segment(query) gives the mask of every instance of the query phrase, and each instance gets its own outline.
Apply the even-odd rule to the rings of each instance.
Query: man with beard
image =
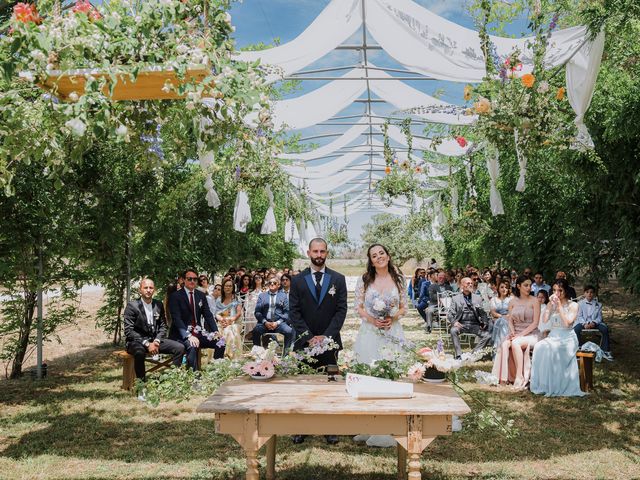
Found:
[[[289,295],[289,321],[294,328],[298,337],[294,346],[294,350],[301,350],[309,346],[318,346],[330,338],[342,348],[340,330],[345,320],[347,309],[347,290],[345,277],[341,274],[326,267],[325,263],[328,253],[327,242],[321,238],[314,238],[309,244],[307,254],[311,262],[309,267],[291,279],[291,285]],[[314,357],[318,361],[312,365],[319,369],[327,366],[337,364],[338,350],[328,350]],[[337,436],[327,434],[326,439],[329,444],[337,443]],[[295,435],[293,439],[294,443],[302,443],[305,437],[301,435]]]

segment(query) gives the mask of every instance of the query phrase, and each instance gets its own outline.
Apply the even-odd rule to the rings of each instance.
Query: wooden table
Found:
[[[268,381],[258,381],[243,377],[226,382],[210,397],[198,407],[197,412],[215,413],[215,432],[231,435],[245,450],[247,467],[246,480],[255,480],[259,479],[257,454],[262,445],[267,444],[267,480],[275,479],[276,436],[297,434],[322,435],[392,434],[398,443],[398,479],[405,479],[408,455],[409,479],[420,480],[420,457],[423,450],[439,435],[451,435],[452,415],[463,415],[470,412],[469,408],[448,383],[430,384],[421,383],[414,386],[414,398],[408,399],[355,400],[347,394],[343,379],[329,383],[326,376],[315,375],[283,378],[274,378]]]

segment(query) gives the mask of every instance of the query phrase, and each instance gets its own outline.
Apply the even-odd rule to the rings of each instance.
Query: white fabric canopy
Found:
[[[364,68],[354,68],[341,77],[299,97],[273,102],[272,117],[275,128],[299,129],[308,127],[329,119],[342,110],[367,91],[367,73]],[[412,87],[384,72],[376,70],[370,76],[377,78],[384,78],[388,80],[368,80],[371,91],[387,102],[401,110],[404,110],[419,106],[433,107],[434,112],[416,114],[427,121],[456,125],[467,125],[473,123],[478,117],[459,114],[458,106],[439,100]],[[247,117],[247,122],[251,123],[257,114],[255,112]]]
[[[578,135],[576,139],[577,148],[593,148],[594,144],[584,123],[584,116],[590,104],[593,94],[597,77],[599,70],[603,52],[605,37],[603,31],[596,38],[593,43],[589,43],[576,54],[567,65],[566,70],[567,95],[570,103],[576,115],[575,123],[578,130]]]
[[[402,64],[413,70],[433,78],[459,82],[480,82],[486,75],[485,61],[478,32],[461,26],[438,15],[410,0],[368,0],[366,5],[367,9],[367,28],[384,50]],[[545,67],[550,68],[564,64],[588,37],[587,27],[573,27],[553,32],[549,41],[549,46],[545,59]],[[532,70],[532,51],[533,37],[513,39],[490,35],[492,43],[496,46],[498,56],[506,59],[516,48],[520,51],[523,65],[522,74]]]
[[[299,97],[274,102],[272,110],[272,120],[276,130],[283,128],[292,129],[299,129],[308,127],[327,120],[349,105],[366,91],[366,82],[356,80],[334,80],[323,86]],[[361,69],[353,69],[345,74],[341,78],[354,78],[362,75]]]
[[[363,117],[353,126],[335,140],[325,145],[310,151],[302,153],[295,153],[281,154],[278,158],[285,160],[293,160],[305,162],[320,158],[333,153],[349,144],[358,138],[369,128],[367,119]]]
[[[382,99],[401,110],[407,110],[419,106],[431,107],[432,111],[428,113],[416,113],[415,116],[422,118],[430,122],[441,123],[453,125],[469,125],[477,120],[477,116],[461,114],[455,105],[448,103],[426,94],[408,85],[400,80],[370,80],[370,87],[372,91]],[[376,70],[370,76],[390,79],[395,78],[385,72]]]
[[[294,166],[283,165],[282,169],[291,176],[293,177],[309,179],[316,178],[323,178],[334,175],[338,171],[353,164],[358,159],[362,158],[365,154],[358,152],[348,153],[331,161],[325,163],[316,167]]]
[[[300,35],[290,42],[270,49],[255,51],[247,51],[239,52],[235,59],[241,61],[254,62],[259,59],[263,65],[271,65],[277,67],[276,71],[268,72],[267,82],[271,83],[278,80],[282,77],[298,71],[323,57],[354,34],[362,24],[361,7],[361,0],[333,0]]]

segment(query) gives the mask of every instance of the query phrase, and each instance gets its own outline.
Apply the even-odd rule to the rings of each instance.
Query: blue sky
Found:
[[[282,44],[292,40],[302,32],[328,4],[330,0],[245,0],[234,3],[230,12],[236,29],[235,36],[238,49],[261,42],[269,44],[277,37]],[[474,23],[467,9],[468,0],[413,0],[418,4],[450,20],[468,28],[474,28]],[[432,95],[437,94],[446,102],[461,104],[463,85],[450,82],[431,81],[406,82],[413,87]],[[341,50],[332,52],[306,69],[358,64],[360,60],[359,53]],[[352,216],[349,220],[350,238],[359,240],[362,226],[377,212],[363,212]],[[393,68],[404,68],[383,52],[375,51],[370,53],[370,61],[379,66]],[[302,137],[321,134],[335,133],[348,127],[322,126],[316,126],[297,131]],[[327,82],[320,81],[302,81],[301,90],[291,95],[296,96],[317,88]],[[361,114],[364,110],[363,104],[354,104],[341,111],[339,115]],[[374,104],[375,110],[384,115],[393,112],[393,107],[382,104]],[[343,70],[321,75],[325,76],[338,76],[347,72]],[[358,42],[362,32],[357,32],[354,39],[345,43]],[[517,29],[523,25],[513,25],[510,33],[518,34]],[[334,137],[315,141],[319,144],[332,141]],[[414,134],[421,134],[421,127],[414,126]]]

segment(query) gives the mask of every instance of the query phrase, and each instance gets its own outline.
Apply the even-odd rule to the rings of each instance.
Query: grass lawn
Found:
[[[154,409],[139,402],[129,394],[120,390],[121,370],[111,354],[113,347],[103,346],[83,349],[49,362],[50,377],[37,384],[29,379],[0,382],[0,479],[213,479],[241,479],[244,472],[244,458],[241,450],[230,437],[216,435],[211,417],[193,412],[204,397],[195,397],[184,403],[165,403]],[[635,325],[612,321],[616,362],[597,364],[595,370],[596,392],[584,398],[541,398],[528,393],[512,393],[507,389],[464,383],[465,388],[475,397],[481,399],[506,419],[514,419],[519,435],[508,440],[494,430],[477,428],[474,413],[464,417],[464,431],[434,441],[422,454],[423,479],[505,478],[618,479],[640,478],[640,363],[637,352],[640,333]],[[326,479],[396,479],[395,449],[376,449],[356,445],[346,436],[339,443],[328,447],[321,438],[310,438],[302,445],[292,445],[288,438],[278,439],[277,478],[295,480]],[[406,336],[416,339],[424,335],[419,320],[412,314],[405,323]],[[350,316],[343,330],[348,344],[354,340],[357,327],[357,320]],[[492,366],[486,361],[478,367],[488,371]],[[466,397],[475,413],[480,409]],[[630,298],[618,297],[625,305]],[[263,476],[265,463],[261,458]]]

